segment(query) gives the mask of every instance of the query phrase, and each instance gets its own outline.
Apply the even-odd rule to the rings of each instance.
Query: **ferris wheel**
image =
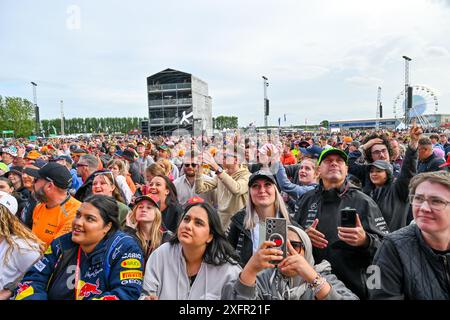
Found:
[[[413,85],[412,88],[412,108],[410,109],[408,117],[412,119],[412,118],[416,118],[420,124],[425,127],[431,127],[430,123],[424,115],[434,113],[435,115],[438,111],[438,100],[435,92],[431,88],[421,85]],[[405,89],[396,96],[394,103],[394,118],[404,118],[405,100]]]

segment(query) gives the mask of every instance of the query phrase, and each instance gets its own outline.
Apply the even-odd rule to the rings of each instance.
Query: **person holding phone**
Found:
[[[304,194],[297,204],[297,210],[294,218],[306,231],[311,240],[313,247],[313,253],[315,260],[320,261],[325,260],[329,261],[337,277],[343,281],[347,287],[361,298],[367,298],[368,292],[366,287],[367,269],[371,264],[374,255],[379,246],[384,235],[389,231],[379,208],[372,199],[346,180],[348,171],[347,160],[347,154],[342,150],[335,148],[330,148],[322,151],[318,161],[320,182],[317,188]],[[355,227],[342,227],[338,218],[341,209],[347,207],[356,209]]]
[[[315,264],[311,242],[307,234],[300,228],[291,225],[288,226],[287,257],[283,259],[281,250],[273,248],[276,244],[270,241],[265,241],[253,255],[244,268],[240,275],[239,280],[241,286],[247,290],[240,290],[248,294],[243,298],[263,300],[358,300],[357,296],[342,283],[332,272],[330,263],[324,259],[320,264]],[[226,288],[227,293],[233,288]],[[273,263],[278,261],[278,267]]]
[[[276,186],[276,180],[270,171],[261,170],[254,173],[250,176],[248,184],[249,190],[249,197],[245,208],[237,212],[231,219],[230,225],[226,233],[229,241],[239,256],[241,265],[244,266],[252,256],[258,249],[263,241],[265,235],[260,232],[264,226],[267,218],[285,218],[288,224],[292,223],[290,217],[281,195]]]

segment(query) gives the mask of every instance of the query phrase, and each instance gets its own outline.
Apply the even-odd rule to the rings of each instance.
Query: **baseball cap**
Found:
[[[34,160],[40,157],[41,155],[38,151],[34,150],[29,151],[27,154],[26,154],[24,158],[27,159]]]
[[[86,150],[79,148],[77,149],[76,149],[70,152],[73,154],[76,155],[81,155],[88,154],[88,152]]]
[[[126,160],[130,161],[128,162],[133,162],[135,159],[135,152],[132,151],[128,149],[124,150],[121,156],[123,158]]]
[[[62,189],[67,189],[70,185],[72,181],[72,177],[68,169],[64,166],[58,163],[54,162],[49,162],[38,170],[30,168],[25,168],[24,171],[27,174],[37,179],[44,179],[48,181],[52,182],[58,187]]]
[[[71,157],[67,155],[61,155],[59,156],[54,159],[55,161],[64,160],[68,163],[71,164],[73,164],[73,161]]]
[[[311,145],[313,146],[306,148],[302,148],[301,146],[300,150],[302,153],[303,154],[308,155],[315,158],[318,158],[321,154],[323,150],[323,149],[316,145]]]
[[[11,156],[16,157],[17,157],[18,153],[17,155],[17,149],[13,146],[9,146],[11,147],[2,148],[1,152],[4,153],[10,154]]]
[[[154,204],[159,210],[160,206],[160,203],[159,205],[160,200],[158,196],[151,194],[147,194],[149,195],[144,195],[140,196],[135,199],[134,204],[135,206],[140,202],[147,200]]]
[[[10,172],[5,173],[4,176],[7,177],[12,173],[14,173],[20,176],[22,176],[23,168],[22,166],[12,166],[9,171]]]
[[[0,191],[0,205],[1,205],[5,206],[14,216],[17,212],[18,208],[18,204],[16,198],[15,198],[11,195],[3,191]]]
[[[167,150],[170,148],[166,145],[163,144],[158,147],[158,148],[163,150]]]
[[[255,172],[249,177],[249,179],[248,186],[250,187],[253,183],[256,180],[262,178],[268,180],[274,184],[277,185],[276,180],[272,173],[270,171],[264,170],[259,170]]]
[[[328,156],[332,154],[336,154],[339,155],[347,164],[347,161],[348,157],[346,153],[340,149],[336,148],[329,148],[322,151],[318,160],[318,164],[320,165],[323,160],[324,159]]]
[[[357,148],[361,147],[360,146],[360,142],[358,141],[353,141],[349,144]]]
[[[382,170],[386,170],[388,173],[392,175],[393,173],[393,169],[392,165],[388,162],[383,160],[377,160],[369,164],[369,166],[373,166],[377,168]]]

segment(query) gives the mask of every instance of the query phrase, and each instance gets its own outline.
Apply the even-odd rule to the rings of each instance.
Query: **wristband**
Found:
[[[318,274],[311,283],[308,284],[308,286],[312,291],[313,289],[314,296],[321,290],[327,281],[326,279],[319,274]]]

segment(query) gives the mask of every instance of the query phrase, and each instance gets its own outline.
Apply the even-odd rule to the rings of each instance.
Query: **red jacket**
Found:
[[[280,161],[283,165],[287,165],[296,164],[297,162],[297,161],[294,155],[290,152],[289,152],[285,154],[283,153],[280,157]]]

